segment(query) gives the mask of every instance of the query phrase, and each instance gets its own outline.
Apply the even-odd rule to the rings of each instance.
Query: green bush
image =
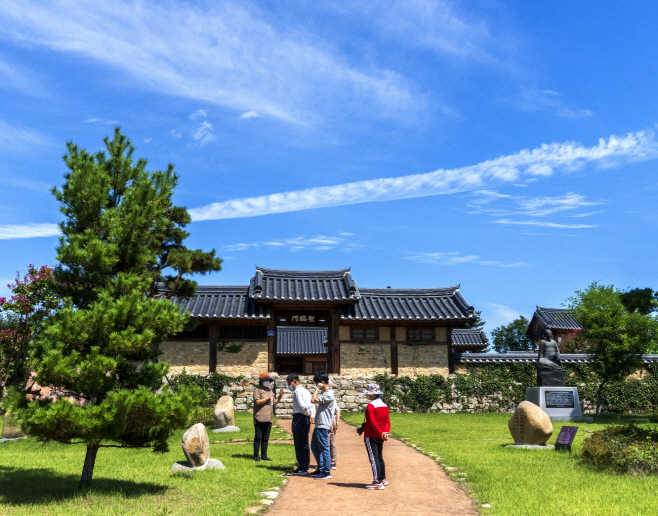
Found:
[[[392,407],[399,407],[410,410],[414,412],[426,412],[439,400],[442,386],[447,382],[442,375],[418,376],[414,378],[406,377],[397,377],[386,374],[382,375],[376,375],[374,379],[380,386],[384,394],[384,399],[387,404]]]
[[[610,473],[635,475],[658,475],[658,430],[639,427],[635,425],[626,426],[611,426],[596,432],[584,441],[582,457],[583,462]]]
[[[225,386],[236,384],[242,380],[243,376],[233,377],[217,373],[212,373],[205,376],[192,374],[188,374],[184,372],[179,375],[170,378],[169,381],[174,390],[178,386],[193,386],[200,387],[203,392],[199,400],[199,405],[204,406],[214,406],[220,397],[226,395],[224,391]]]
[[[206,426],[210,427],[214,426],[214,408],[206,406],[195,406],[192,410],[188,419],[187,428],[198,423],[202,423]]]

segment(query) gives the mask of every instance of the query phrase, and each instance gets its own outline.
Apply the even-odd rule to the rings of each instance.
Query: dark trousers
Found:
[[[383,446],[384,440],[381,438],[364,438],[365,444],[367,450],[373,473],[373,482],[380,483],[386,478],[385,467],[383,456]]]
[[[301,471],[307,471],[310,463],[310,449],[308,439],[310,427],[310,417],[297,413],[293,415],[292,426],[292,430],[294,441],[295,451],[298,464],[298,469]]]
[[[259,451],[262,458],[267,458],[268,443],[271,430],[272,426],[272,422],[264,422],[254,421],[255,432],[254,445],[254,456],[256,459],[259,455]]]

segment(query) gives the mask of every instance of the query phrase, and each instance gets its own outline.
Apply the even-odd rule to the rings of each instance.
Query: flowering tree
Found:
[[[27,274],[22,278],[18,276],[14,283],[8,285],[13,294],[10,298],[0,297],[0,398],[4,397],[5,388],[11,386],[25,386],[31,371],[29,348],[30,342],[40,331],[42,322],[59,306],[60,302],[54,291],[52,268],[46,266],[36,267],[30,264]]]

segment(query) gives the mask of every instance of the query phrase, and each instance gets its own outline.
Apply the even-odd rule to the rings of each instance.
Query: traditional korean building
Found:
[[[573,338],[575,333],[581,329],[580,324],[572,316],[567,309],[551,308],[543,308],[537,306],[529,325],[526,333],[532,342],[536,343],[541,340],[546,330],[551,330],[554,339],[560,344],[565,343]]]
[[[172,299],[201,323],[194,331],[181,333],[168,342],[161,344],[162,359],[170,363],[174,372],[199,372],[215,371],[231,375],[260,373],[265,371],[283,373],[297,372],[306,374],[321,371],[344,375],[389,373],[398,375],[447,374],[453,371],[453,331],[465,328],[478,317],[462,296],[459,287],[416,289],[381,289],[359,288],[349,269],[326,271],[294,271],[257,268],[254,276],[246,286],[200,286],[195,296]],[[464,335],[459,344],[461,351],[481,349],[483,333],[478,330],[472,335]],[[243,348],[237,353],[217,352],[219,342],[240,344]]]

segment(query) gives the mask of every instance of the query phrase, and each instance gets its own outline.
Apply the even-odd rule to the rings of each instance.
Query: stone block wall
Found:
[[[372,376],[391,372],[391,351],[389,343],[369,343],[365,344],[355,343],[348,343],[342,342],[340,349],[340,363],[342,376],[367,375]]]
[[[161,352],[159,359],[170,364],[170,372],[175,375],[181,373],[184,369],[191,374],[208,372],[209,352],[209,343],[201,341],[168,341],[158,345]]]
[[[170,370],[172,374],[179,374],[185,369],[187,373],[193,374],[197,373],[204,374],[208,373],[209,355],[209,343],[201,341],[169,341],[160,344],[160,360],[170,363]],[[221,352],[217,354],[217,372],[232,376],[259,374],[267,370],[268,363],[267,342],[245,342],[240,353],[231,353]]]
[[[439,374],[446,376],[449,374],[448,352],[448,348],[447,344],[410,345],[398,343],[398,376],[409,376]]]

